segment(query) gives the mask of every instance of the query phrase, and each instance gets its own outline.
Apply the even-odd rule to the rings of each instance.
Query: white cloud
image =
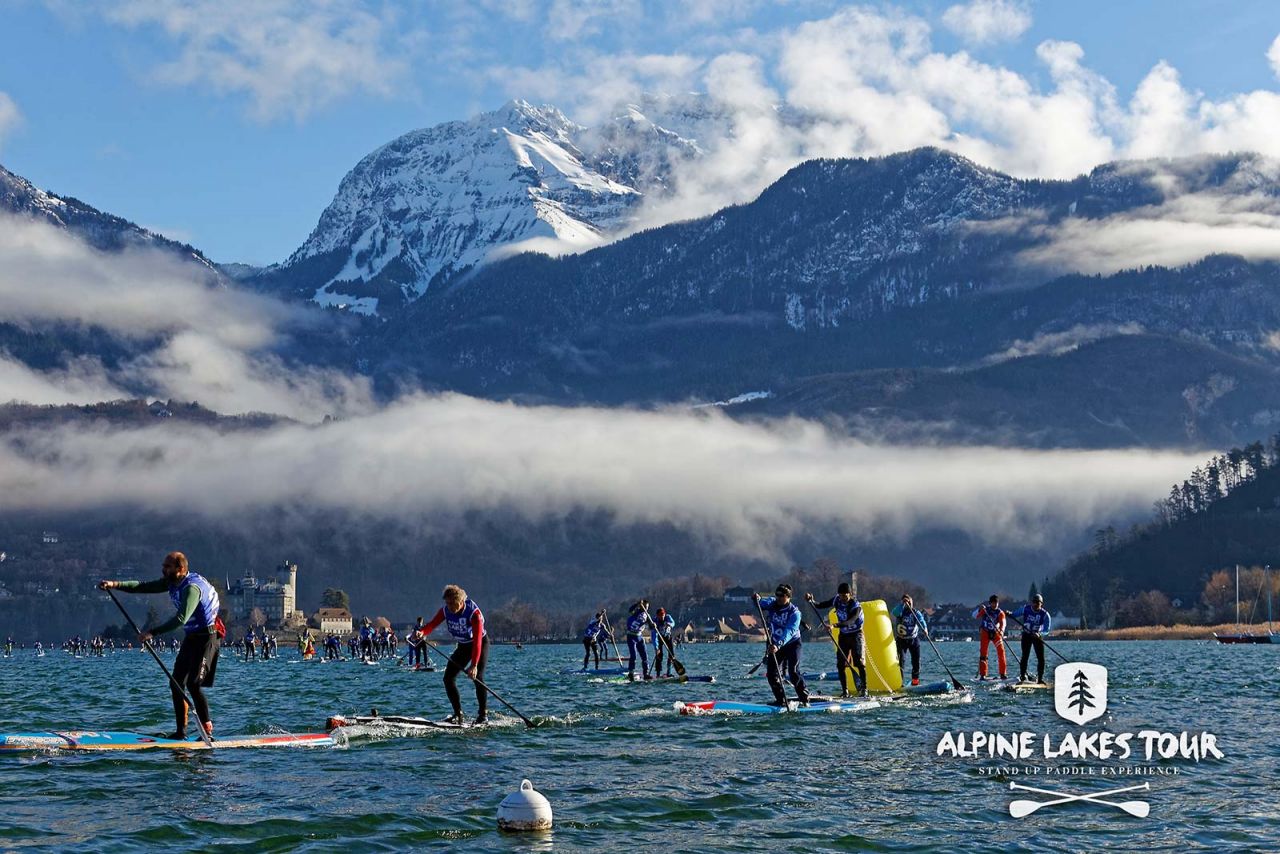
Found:
[[[373,12],[342,0],[126,0],[100,11],[108,20],[128,27],[157,26],[177,45],[177,57],[152,69],[154,79],[164,84],[181,85],[202,84],[224,94],[246,94],[251,100],[250,114],[262,122],[289,115],[299,120],[330,102],[358,92],[389,97],[408,68],[397,47],[398,29],[405,24],[394,4],[385,4]]]
[[[82,404],[132,397],[106,378],[106,372],[98,361],[89,359],[76,359],[68,369],[43,372],[35,370],[20,362],[8,358],[0,351],[0,404],[15,402],[43,405]]]
[[[1280,79],[1280,36],[1277,36],[1270,46],[1267,53],[1267,58],[1275,75]]]
[[[22,117],[17,105],[9,95],[4,92],[0,91],[0,144],[3,144],[5,137],[22,123]]]
[[[1032,21],[1031,14],[1024,4],[1010,0],[972,0],[968,3],[954,5],[945,10],[942,17],[943,24],[958,36],[970,43],[978,45],[1015,40],[1030,28]]]
[[[1063,331],[1040,333],[1029,340],[1017,339],[1005,350],[983,358],[977,364],[982,367],[998,364],[1016,359],[1034,356],[1058,356],[1074,351],[1082,345],[1117,336],[1142,334],[1144,330],[1140,324],[1130,322],[1123,324],[1077,324]]]
[[[444,526],[470,511],[513,510],[532,520],[559,517],[581,508],[610,510],[620,524],[671,523],[737,555],[778,558],[792,538],[817,526],[857,540],[877,536],[907,537],[914,531],[936,525],[962,530],[985,542],[1035,547],[1109,517],[1144,510],[1198,462],[1199,455],[1125,451],[1045,451],[868,444],[799,420],[744,425],[713,412],[530,407],[450,395],[407,399],[378,413],[314,427],[290,426],[230,434],[179,425],[105,432],[64,429],[23,436],[24,452],[0,444],[0,508],[73,509],[126,505],[163,511],[179,501],[184,511],[231,518],[306,496],[309,505]]]
[[[86,362],[66,371],[42,373],[16,371],[12,365],[0,375],[0,398],[74,402],[126,396],[119,388],[158,397],[194,400],[223,412],[270,411],[316,421],[325,415],[368,410],[372,396],[364,379],[315,369],[285,365],[272,349],[293,331],[318,321],[313,314],[261,296],[211,284],[207,270],[167,252],[136,248],[117,253],[98,252],[61,229],[24,218],[0,216],[0,321],[31,329],[52,325],[91,326],[140,344],[159,338],[159,346],[111,371]]]

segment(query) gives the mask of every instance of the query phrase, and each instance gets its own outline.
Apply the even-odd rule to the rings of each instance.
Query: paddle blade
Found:
[[[1121,809],[1136,817],[1148,817],[1150,810],[1150,806],[1148,802],[1135,800],[1131,801],[1121,802],[1119,805]]]
[[[1021,818],[1029,815],[1039,809],[1042,803],[1032,800],[1018,799],[1010,802],[1009,807],[1009,814],[1015,818]]]

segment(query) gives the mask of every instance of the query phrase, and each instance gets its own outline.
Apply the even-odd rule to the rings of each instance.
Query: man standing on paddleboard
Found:
[[[1004,680],[1007,674],[1007,665],[1004,647],[1004,637],[1006,626],[1005,612],[1000,608],[998,595],[993,594],[986,605],[981,605],[972,613],[980,622],[980,653],[978,671],[978,678],[985,681],[988,677],[988,645],[994,643],[998,663],[999,679]]]
[[[867,697],[863,634],[864,618],[862,606],[853,594],[849,583],[841,582],[836,597],[815,604],[813,594],[806,594],[806,598],[817,610],[834,608],[839,632],[837,643],[837,671],[841,676],[842,698],[849,697],[849,684],[853,685],[859,697]],[[848,669],[850,682],[846,682],[844,673]]]
[[[148,582],[104,580],[97,585],[101,590],[116,589],[134,593],[168,593],[177,612],[171,620],[139,635],[140,642],[147,643],[154,636],[182,627],[185,634],[173,666],[173,680],[178,685],[170,684],[177,729],[168,738],[185,740],[189,711],[187,703],[177,685],[183,686],[191,697],[199,723],[211,739],[213,731],[208,702],[201,688],[213,686],[219,650],[220,638],[226,635],[219,616],[220,601],[217,592],[205,578],[189,570],[188,560],[183,553],[174,551],[166,556],[162,565],[163,578]]]
[[[478,711],[474,723],[480,725],[486,723],[487,693],[482,683],[490,643],[481,611],[461,587],[451,584],[444,588],[443,595],[444,605],[422,629],[423,643],[429,643],[426,638],[443,621],[457,645],[447,664],[444,674],[446,692],[454,713],[447,721],[461,726],[463,719],[460,697],[456,684],[456,676],[462,671],[475,682]]]
[[[792,683],[801,704],[808,705],[809,699],[806,684],[800,669],[802,615],[798,607],[792,604],[792,588],[786,584],[781,584],[776,588],[774,597],[760,597],[757,593],[752,593],[752,600],[765,612],[767,623],[765,627],[767,639],[766,675],[778,705],[786,706],[786,696],[782,681],[784,676]]]
[[[1045,684],[1043,676],[1045,667],[1044,648],[1044,635],[1049,632],[1051,624],[1050,614],[1043,607],[1043,597],[1037,593],[1032,596],[1032,601],[1024,607],[1020,621],[1022,625],[1020,671],[1019,681],[1028,682],[1028,667],[1030,652],[1034,647],[1037,661],[1037,683]]]
[[[911,663],[911,682],[913,686],[919,685],[920,665],[920,633],[928,631],[926,619],[922,612],[914,608],[912,596],[904,593],[900,604],[894,607],[891,612],[896,621],[895,633],[898,654],[901,663],[906,653],[910,653]]]

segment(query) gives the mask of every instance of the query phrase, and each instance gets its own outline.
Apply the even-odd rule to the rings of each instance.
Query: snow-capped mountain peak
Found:
[[[420,297],[427,289],[516,246],[540,239],[570,246],[588,246],[627,224],[632,206],[642,197],[644,170],[619,170],[612,159],[584,152],[584,140],[594,146],[600,137],[566,118],[556,107],[513,100],[493,112],[408,133],[370,153],[344,178],[335,197],[306,242],[272,273],[323,305],[338,305],[370,314]],[[664,138],[655,143],[664,147],[681,143]]]

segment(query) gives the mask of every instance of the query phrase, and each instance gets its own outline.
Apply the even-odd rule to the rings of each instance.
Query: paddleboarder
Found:
[[[457,645],[447,664],[444,674],[444,685],[454,713],[447,721],[461,725],[463,717],[459,692],[456,685],[457,674],[463,672],[476,683],[477,713],[474,723],[478,725],[486,723],[487,693],[482,683],[490,643],[482,612],[461,587],[451,584],[444,588],[443,595],[444,605],[423,628],[424,640],[443,621]]]
[[[837,667],[842,687],[842,698],[850,697],[844,674],[847,669],[850,674],[850,679],[860,697],[867,696],[863,630],[864,616],[861,604],[853,594],[847,581],[838,585],[837,595],[820,603],[815,602],[812,594],[806,594],[806,599],[818,610],[835,608],[838,632],[837,643]]]
[[[1006,627],[1006,619],[1004,611],[1000,608],[998,595],[992,594],[987,603],[977,607],[972,615],[980,621],[980,653],[978,669],[978,678],[985,681],[988,677],[988,645],[994,643],[998,665],[999,678],[1003,681],[1007,676],[1007,664],[1004,645],[1004,638]]]
[[[603,611],[596,613],[593,619],[589,622],[584,630],[582,638],[584,649],[584,656],[582,670],[586,671],[590,659],[594,655],[595,668],[600,669],[600,649],[602,637],[604,631],[602,621]]]
[[[782,680],[784,676],[794,687],[801,705],[808,705],[809,699],[806,684],[800,669],[802,616],[799,608],[792,603],[792,588],[786,584],[779,584],[773,597],[762,597],[755,593],[751,594],[753,601],[766,616],[766,675],[778,705],[786,706],[786,696]]]
[[[675,619],[666,612],[664,608],[659,608],[656,613],[655,626],[652,640],[655,646],[654,677],[662,676],[666,646],[671,643],[675,625]],[[671,676],[672,661],[667,656],[666,667],[666,675]]]
[[[896,623],[895,628],[897,651],[901,663],[906,653],[910,652],[911,664],[911,685],[915,686],[919,685],[920,664],[920,631],[928,632],[927,623],[924,613],[914,608],[913,599],[909,594],[904,593],[900,603],[893,608],[891,613]]]
[[[631,606],[626,622],[625,630],[629,654],[628,678],[634,680],[635,663],[637,656],[641,659],[643,679],[648,680],[652,679],[649,669],[647,652],[642,634],[646,626],[653,626],[656,632],[656,628],[647,610],[648,604],[647,600],[642,599]]]
[[[1027,671],[1031,649],[1035,650],[1037,662],[1037,683],[1046,684],[1043,677],[1045,665],[1044,646],[1044,636],[1050,631],[1051,619],[1048,611],[1043,608],[1043,596],[1037,593],[1032,596],[1031,602],[1024,606],[1020,621],[1022,625],[1020,669],[1019,681],[1030,682]]]
[[[142,631],[137,638],[144,644],[156,636],[183,627],[184,637],[173,665],[173,680],[177,685],[170,685],[176,722],[175,732],[169,738],[185,739],[189,710],[179,685],[185,688],[194,705],[199,724],[211,739],[213,731],[208,702],[202,689],[214,685],[220,639],[225,633],[219,618],[219,598],[215,589],[203,576],[190,571],[187,558],[183,553],[175,551],[166,556],[162,565],[163,578],[148,582],[107,580],[99,581],[99,589],[117,589],[134,593],[168,593],[177,612],[173,618],[149,631]]]

